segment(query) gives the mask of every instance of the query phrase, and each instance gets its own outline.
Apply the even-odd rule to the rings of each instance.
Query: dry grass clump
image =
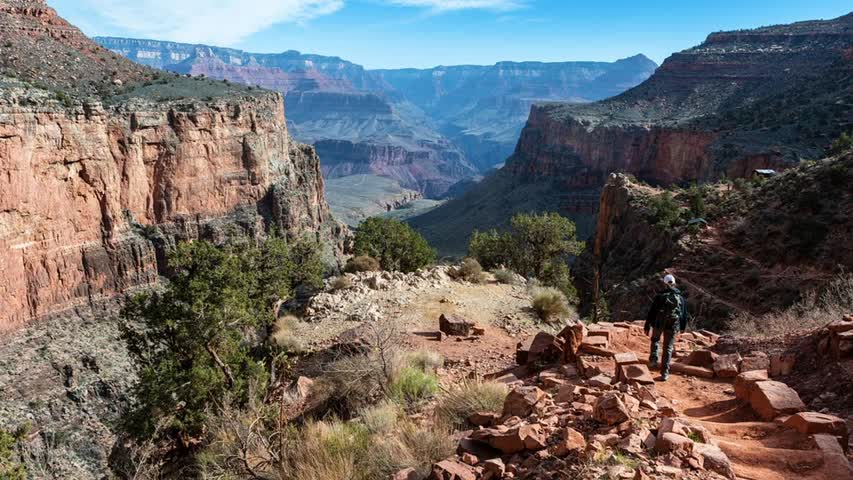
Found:
[[[534,310],[541,320],[547,322],[551,322],[562,316],[567,316],[570,312],[570,308],[565,295],[560,290],[550,287],[543,287],[533,290],[531,303]]]
[[[362,409],[359,415],[359,419],[370,434],[380,434],[389,432],[394,430],[397,425],[402,411],[399,405],[391,401],[387,400],[374,405]]]
[[[449,271],[450,276],[455,279],[467,281],[473,283],[485,283],[487,280],[487,276],[484,272],[482,267],[476,259],[468,257],[463,260],[458,267],[454,268]]]
[[[466,426],[471,415],[478,412],[491,412],[500,413],[508,392],[506,385],[496,382],[485,382],[468,380],[454,387],[445,393],[439,400],[435,409],[436,423],[440,425],[445,425],[450,428],[462,429]]]
[[[330,286],[333,291],[347,290],[352,288],[353,284],[351,279],[345,275],[337,277],[331,282]]]
[[[509,269],[501,268],[492,271],[493,276],[495,277],[496,281],[502,284],[517,285],[521,283],[519,280],[519,275]]]
[[[292,315],[284,315],[278,319],[273,327],[271,338],[273,343],[280,349],[289,353],[299,353],[305,350],[302,342],[297,333],[300,322],[298,318]]]
[[[727,326],[727,332],[735,336],[759,338],[767,338],[780,336],[791,333],[819,328],[833,321],[841,319],[843,315],[853,311],[853,274],[847,273],[838,276],[825,287],[822,292],[809,294],[800,302],[783,311],[756,316],[745,313],[737,314],[730,319]]]
[[[381,268],[380,262],[375,258],[365,255],[353,257],[349,260],[344,268],[344,272],[349,273],[379,271]]]
[[[410,366],[417,368],[425,372],[433,372],[442,367],[444,363],[444,359],[438,352],[423,349],[407,353],[405,357],[405,363]]]

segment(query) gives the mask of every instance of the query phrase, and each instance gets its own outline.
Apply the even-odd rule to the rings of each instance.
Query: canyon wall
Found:
[[[109,54],[66,23],[41,1],[0,3],[0,27],[14,47],[2,49],[0,59],[5,67],[17,67],[19,78],[0,75],[0,275],[0,329],[11,329],[76,306],[93,305],[131,288],[156,282],[165,247],[180,239],[224,237],[233,227],[258,236],[273,226],[291,238],[308,233],[330,245],[330,252],[341,249],[342,228],[332,221],[325,199],[319,160],[312,147],[292,142],[286,127],[281,94],[268,91],[226,88],[211,82],[163,78],[153,83],[154,72]],[[107,80],[101,84],[74,85],[74,80],[53,75],[67,64],[84,64],[80,69]],[[36,45],[40,48],[22,60],[21,53]],[[124,71],[124,80],[109,76]],[[106,96],[94,97],[89,92],[100,92]],[[43,64],[53,65],[53,70],[42,69]]]

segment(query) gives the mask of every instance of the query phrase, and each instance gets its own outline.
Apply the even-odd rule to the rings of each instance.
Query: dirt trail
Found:
[[[672,402],[674,408],[681,415],[705,426],[719,443],[719,447],[728,455],[738,478],[755,480],[838,479],[851,478],[847,466],[839,463],[837,458],[825,458],[822,451],[818,450],[809,436],[785,427],[778,423],[762,421],[745,402],[736,398],[731,380],[717,378],[710,379],[674,374],[665,383],[656,378],[656,390]],[[647,358],[649,350],[647,338],[640,336],[631,336],[627,342],[613,344],[616,351],[635,351],[640,358]],[[686,354],[690,352],[682,350],[676,353]]]

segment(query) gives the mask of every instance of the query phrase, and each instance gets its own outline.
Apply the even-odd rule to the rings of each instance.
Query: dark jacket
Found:
[[[669,292],[670,288],[675,291],[675,293],[681,297],[683,306],[679,321],[679,328],[681,332],[685,332],[687,325],[687,305],[685,300],[679,289],[672,287],[668,287],[667,289],[660,292],[656,295],[647,316],[644,328],[647,331],[654,328],[659,328],[658,321],[658,316],[664,301],[664,295]]]

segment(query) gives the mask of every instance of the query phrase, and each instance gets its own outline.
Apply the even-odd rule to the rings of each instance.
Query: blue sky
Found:
[[[833,18],[851,11],[850,0],[760,0],[666,1],[612,0],[607,2],[564,0],[47,0],[60,14],[90,35],[108,35],[148,38],[235,47],[255,52],[277,52],[293,49],[308,53],[339,56],[370,68],[426,67],[461,64],[490,64],[503,60],[528,60],[551,61],[590,60],[611,61],[641,52],[659,63],[673,52],[701,43],[709,32],[820,18]]]

